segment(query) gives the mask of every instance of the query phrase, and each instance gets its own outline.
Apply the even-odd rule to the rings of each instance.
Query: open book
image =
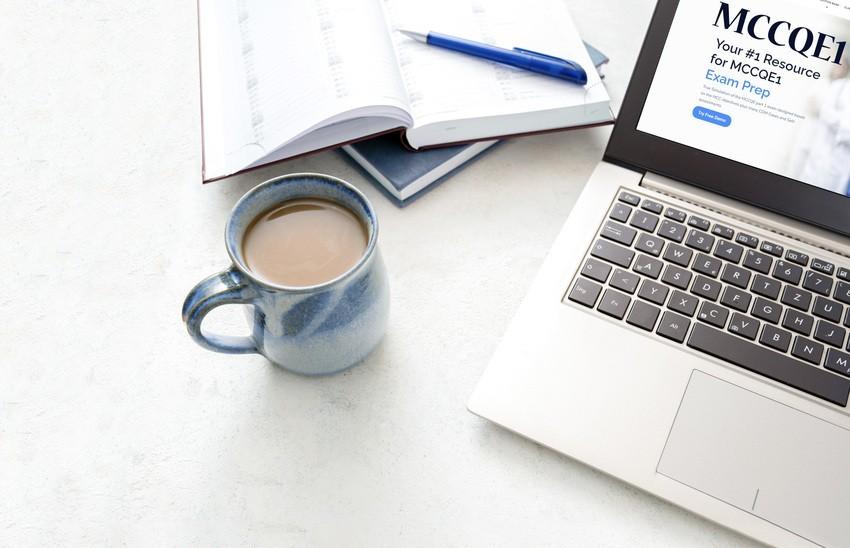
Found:
[[[403,130],[406,144],[415,149],[544,131],[609,123],[614,119],[607,95],[562,0],[358,0],[199,0],[204,171],[205,182],[258,166],[394,130]],[[397,27],[437,31],[510,48],[517,46],[573,60],[587,69],[588,84],[581,86],[415,42],[393,30]]]

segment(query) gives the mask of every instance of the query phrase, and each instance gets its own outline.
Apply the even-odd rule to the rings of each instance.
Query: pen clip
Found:
[[[518,52],[527,54],[559,62],[568,62],[567,60],[554,56],[541,53],[526,49],[515,47],[514,50]]]

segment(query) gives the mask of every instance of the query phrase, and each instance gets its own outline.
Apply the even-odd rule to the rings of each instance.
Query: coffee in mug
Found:
[[[320,284],[339,277],[355,265],[365,252],[368,241],[368,233],[363,224],[352,211],[342,205],[323,199],[305,198],[284,202],[261,214],[251,222],[243,238],[242,247],[246,265],[251,272],[264,281],[281,286],[302,287]]]
[[[378,225],[375,213],[367,198],[349,183],[326,175],[303,173],[274,178],[259,185],[244,195],[233,208],[225,228],[225,246],[232,263],[228,268],[201,281],[189,292],[183,304],[182,316],[189,334],[200,345],[214,351],[237,354],[259,353],[284,369],[307,375],[325,375],[341,371],[361,361],[376,347],[386,330],[389,310],[389,286],[385,268],[377,245]],[[249,325],[249,336],[237,336],[214,333],[202,328],[204,318],[215,307],[242,303]]]

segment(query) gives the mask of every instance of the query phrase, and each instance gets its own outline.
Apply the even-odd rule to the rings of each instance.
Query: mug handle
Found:
[[[225,353],[235,354],[258,353],[259,351],[253,338],[249,336],[233,336],[204,333],[201,327],[205,316],[215,307],[227,304],[247,304],[253,301],[256,294],[250,282],[242,272],[232,266],[226,270],[202,280],[187,295],[182,308],[182,318],[191,337],[201,346],[210,350]]]

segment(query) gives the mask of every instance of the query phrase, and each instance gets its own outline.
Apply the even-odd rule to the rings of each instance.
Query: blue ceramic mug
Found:
[[[202,281],[190,291],[183,305],[182,316],[189,333],[196,342],[207,349],[232,354],[258,353],[285,369],[307,375],[320,375],[338,372],[358,363],[379,343],[386,329],[389,309],[389,290],[386,272],[377,245],[378,225],[375,213],[365,196],[347,182],[325,175],[301,173],[274,178],[259,185],[244,195],[233,208],[226,226],[225,242],[232,264],[229,268]],[[337,278],[313,286],[291,287],[275,285],[257,278],[245,265],[241,244],[246,230],[255,218],[282,202],[301,198],[320,198],[345,206],[356,215],[367,229],[368,241],[365,252],[355,265]],[[239,337],[208,333],[201,328],[204,317],[215,307],[226,304],[245,304],[252,335]]]

